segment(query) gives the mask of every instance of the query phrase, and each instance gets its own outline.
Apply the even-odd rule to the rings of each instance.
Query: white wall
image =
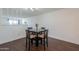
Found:
[[[25,31],[23,30],[25,30],[23,25],[22,27],[21,25],[19,26],[8,26],[4,25],[6,26],[0,26],[0,44],[3,43],[7,42],[18,39],[24,37],[25,37]]]
[[[77,44],[79,44],[79,9],[60,9],[62,10],[58,10],[54,12],[52,12],[38,16],[35,16],[40,19],[36,21],[40,24],[40,26],[44,26],[48,28],[49,30],[49,36],[52,37],[62,40],[70,42]],[[35,18],[35,17],[34,16],[34,18]]]
[[[27,20],[27,24],[29,25],[9,25],[7,18],[7,17],[11,16],[9,17],[21,18],[22,17],[23,19],[24,16],[26,14],[22,15],[24,14],[21,15],[18,13],[12,11],[8,11],[5,9],[6,10],[0,9],[0,44],[4,43],[15,40],[21,38],[25,37],[25,29],[26,31],[27,27],[31,26],[34,27],[37,22],[36,23],[37,17],[33,18],[35,17],[29,17],[31,18],[27,17],[29,18],[24,18],[25,19]],[[23,12],[22,10],[21,12]],[[19,10],[19,12],[20,12],[20,11]],[[6,13],[7,13],[7,14],[6,15]]]
[[[0,44],[4,43],[15,40],[21,38],[25,37],[25,30],[27,29],[27,25],[10,25],[6,17],[4,17],[0,16]],[[35,22],[34,20],[28,18],[24,18],[27,20],[28,26],[31,26],[32,24],[32,27]]]
[[[9,25],[8,20],[7,20],[4,18],[0,17],[0,44],[14,40],[24,37],[25,37],[25,28],[28,26],[20,25]]]

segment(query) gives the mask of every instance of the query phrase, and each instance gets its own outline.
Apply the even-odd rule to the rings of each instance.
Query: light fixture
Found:
[[[32,11],[39,10],[39,8],[25,8],[26,10],[30,9]]]
[[[32,8],[28,8],[32,11],[34,11],[34,9]]]

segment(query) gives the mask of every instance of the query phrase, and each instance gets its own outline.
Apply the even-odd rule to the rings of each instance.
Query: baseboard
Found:
[[[13,40],[5,41],[7,42],[0,43],[0,45],[7,43],[14,41],[25,38],[26,37],[19,37]]]
[[[79,45],[79,43],[75,43],[70,41],[65,40],[67,39],[64,40],[63,38],[57,37],[50,35],[48,35],[49,38],[53,38],[59,40],[71,43],[78,45]]]

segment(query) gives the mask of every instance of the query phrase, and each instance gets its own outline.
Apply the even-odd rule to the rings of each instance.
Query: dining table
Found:
[[[40,38],[39,37],[38,35],[42,32],[44,32],[44,29],[35,30],[31,29],[28,31],[31,32],[35,33],[36,37],[35,38],[35,43],[36,47],[38,47]]]

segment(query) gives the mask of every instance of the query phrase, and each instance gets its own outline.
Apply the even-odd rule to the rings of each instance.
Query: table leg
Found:
[[[38,47],[39,41],[37,36],[36,39],[36,47]]]

